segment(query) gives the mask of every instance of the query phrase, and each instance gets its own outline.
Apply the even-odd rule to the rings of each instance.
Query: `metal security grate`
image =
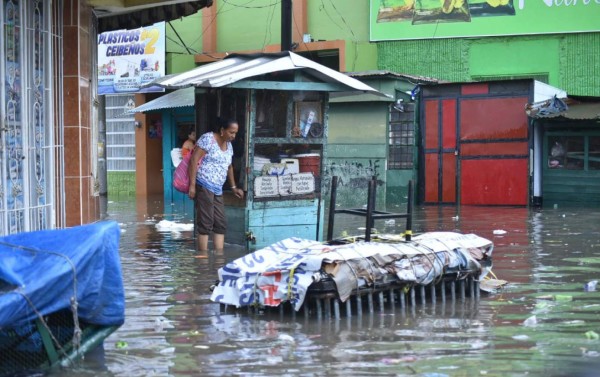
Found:
[[[414,164],[415,133],[414,128],[414,104],[408,103],[403,106],[402,112],[393,106],[390,106],[389,137],[388,164],[388,169],[412,169]]]

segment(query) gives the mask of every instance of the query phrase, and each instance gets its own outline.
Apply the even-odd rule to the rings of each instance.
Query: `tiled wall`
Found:
[[[99,196],[93,196],[94,178],[92,174],[92,133],[91,105],[93,97],[91,82],[94,64],[91,60],[90,51],[95,35],[91,26],[92,20],[92,10],[83,1],[73,0],[64,0],[64,44],[63,48],[64,54],[63,62],[64,66],[63,86],[64,126],[65,189],[66,205],[66,227],[93,222],[99,218]]]

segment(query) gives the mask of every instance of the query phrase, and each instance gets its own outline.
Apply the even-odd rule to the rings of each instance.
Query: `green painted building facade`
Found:
[[[600,96],[600,32],[529,36],[514,36],[396,41],[378,42],[378,68],[398,72],[435,77],[445,81],[460,82],[507,79],[533,78],[567,91],[568,95],[589,96]]]
[[[359,186],[373,175],[379,180],[377,206],[391,209],[402,206],[408,180],[418,177],[419,104],[412,102],[409,92],[420,82],[414,78],[428,77],[451,82],[459,82],[534,79],[564,90],[571,96],[600,96],[600,30],[600,22],[600,5],[594,2],[578,3],[569,8],[528,3],[523,9],[511,1],[513,12],[502,17],[475,17],[473,12],[470,22],[456,23],[440,22],[427,25],[383,23],[376,23],[376,10],[383,5],[395,5],[403,0],[363,1],[332,0],[320,2],[306,1],[302,16],[294,15],[292,31],[305,37],[294,39],[296,52],[337,70],[348,72],[389,72],[389,76],[361,74],[355,77],[392,96],[390,100],[352,97],[332,100],[329,115],[329,165],[323,168],[342,177],[338,203],[342,206],[357,206],[366,200],[366,187]],[[177,73],[191,69],[204,59],[237,52],[270,51],[279,44],[281,23],[280,2],[257,0],[249,4],[217,0],[213,4],[212,19],[198,14],[167,25],[167,73]],[[412,123],[413,158],[412,165],[393,162],[391,157],[394,152],[393,127],[403,122]],[[203,36],[214,22],[216,26],[216,47],[208,52],[203,45]],[[392,107],[396,99],[403,99],[409,114],[401,114]]]

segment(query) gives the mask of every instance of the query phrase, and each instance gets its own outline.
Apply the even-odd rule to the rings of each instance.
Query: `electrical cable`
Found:
[[[266,46],[267,40],[270,40],[272,24],[274,19],[275,7],[276,6],[273,6],[270,14],[267,19],[265,33],[263,40],[261,51],[265,52],[264,51],[264,50]]]
[[[172,24],[171,21],[167,21],[168,24],[171,28],[175,34],[178,38],[181,43],[188,53],[189,54],[191,54],[190,48],[188,48],[188,47],[182,39],[178,32],[177,31]]]

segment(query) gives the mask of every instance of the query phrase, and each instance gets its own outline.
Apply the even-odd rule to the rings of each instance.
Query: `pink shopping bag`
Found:
[[[175,170],[173,180],[173,185],[176,190],[186,194],[189,192],[190,178],[188,174],[188,168],[192,153],[189,153],[184,157]],[[198,160],[198,167],[200,166],[202,159]]]

